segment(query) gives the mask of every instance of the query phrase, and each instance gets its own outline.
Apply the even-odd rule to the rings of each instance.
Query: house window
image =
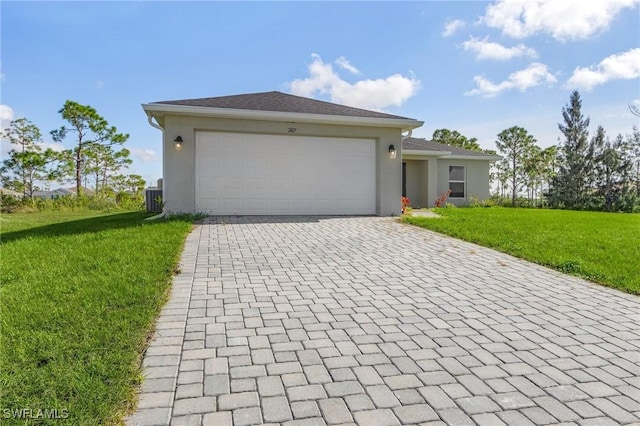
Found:
[[[465,166],[449,166],[449,182],[450,198],[465,198]]]

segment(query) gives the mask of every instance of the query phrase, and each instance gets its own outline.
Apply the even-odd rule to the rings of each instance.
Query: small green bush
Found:
[[[9,195],[1,194],[0,199],[0,211],[3,213],[10,213],[14,212],[22,206],[22,201],[19,199]]]
[[[496,201],[492,198],[486,199],[487,200],[482,200],[478,197],[474,196],[470,196],[469,199],[469,207],[492,207],[496,205]]]

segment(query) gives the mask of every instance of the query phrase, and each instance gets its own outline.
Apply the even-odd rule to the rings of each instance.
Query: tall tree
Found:
[[[70,153],[73,158],[77,191],[78,196],[82,194],[82,189],[85,155],[84,150],[91,146],[100,145],[112,146],[124,144],[130,135],[118,133],[116,127],[112,126],[90,106],[82,105],[73,101],[67,100],[62,108],[58,111],[64,120],[69,124],[51,132],[54,140],[61,143],[70,133],[75,134],[74,140],[75,146]]]
[[[557,125],[565,137],[560,148],[559,168],[557,176],[553,179],[549,194],[549,201],[553,206],[571,208],[583,208],[588,199],[592,179],[593,151],[588,139],[588,128],[590,120],[581,114],[582,102],[579,91],[573,91],[570,96],[569,104],[564,107],[562,111],[564,122]]]
[[[38,181],[48,180],[52,173],[50,167],[56,158],[56,153],[50,149],[42,150],[41,132],[37,126],[24,117],[11,122],[9,127],[3,132],[2,137],[17,147],[10,150],[0,169],[3,185],[13,187],[12,189],[23,192],[24,197],[32,198]]]
[[[112,146],[104,145],[94,145],[87,148],[85,152],[86,156],[86,174],[91,174],[94,180],[96,194],[100,194],[109,184],[110,178],[121,169],[131,164],[130,153],[128,149],[124,148],[116,152]]]
[[[515,207],[518,189],[522,187],[524,172],[524,164],[528,154],[536,142],[536,139],[523,128],[516,126],[503,130],[498,136],[496,143],[499,153],[503,155],[508,172],[509,178],[509,185],[511,189],[511,204]]]
[[[531,145],[528,150],[524,153],[523,164],[523,174],[527,191],[527,195],[529,200],[529,204],[534,206],[537,205],[538,192],[542,184],[543,172],[543,166],[542,149],[536,145]]]
[[[637,126],[634,126],[632,135],[627,135],[625,139],[620,134],[612,144],[619,154],[623,166],[621,174],[622,183],[621,188],[623,192],[622,197],[620,210],[632,212],[640,210],[640,133]]]
[[[558,146],[552,145],[542,150],[540,157],[542,162],[543,192],[548,192],[551,185],[551,183],[557,172],[558,152]],[[546,182],[546,188],[543,186]]]
[[[141,177],[143,176],[135,174],[131,174],[126,176],[126,182],[125,180],[126,190],[134,195],[138,195],[142,194],[144,190],[146,185],[146,181]]]
[[[628,154],[632,164],[632,175],[636,192],[637,198],[640,199],[640,130],[637,125],[633,127],[633,132],[631,135],[627,135],[626,141],[626,145],[628,150]]]
[[[114,191],[115,192],[116,202],[121,205],[129,203],[133,203],[133,207],[145,204],[144,203],[144,190],[146,183],[142,176],[134,174],[126,175],[119,174],[111,177],[111,184]]]
[[[501,200],[505,198],[506,191],[509,187],[509,166],[508,162],[504,159],[503,159],[495,163],[496,171],[496,179],[499,185],[498,189],[498,193]]]
[[[592,172],[594,176],[594,185],[597,189],[597,193],[592,194],[589,207],[599,209],[604,207],[596,204],[604,204],[605,210],[611,211],[613,189],[615,177],[615,170],[617,167],[618,159],[617,154],[605,134],[605,130],[602,126],[598,126],[596,133],[591,141],[590,151],[593,152],[593,161],[595,168]],[[600,197],[603,199],[604,203],[598,203]]]
[[[605,137],[603,128],[599,127],[593,140],[597,190],[595,199],[601,203],[598,207],[608,211],[618,211],[623,210],[632,211],[636,200],[636,192],[633,183],[633,164],[624,139],[622,135],[618,135],[613,142]]]
[[[483,150],[478,143],[476,138],[468,138],[455,130],[452,131],[448,129],[444,128],[435,130],[432,137],[432,141],[435,142],[448,145],[476,151],[483,152]]]

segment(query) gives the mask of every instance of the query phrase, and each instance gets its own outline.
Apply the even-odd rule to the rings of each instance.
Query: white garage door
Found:
[[[375,141],[370,139],[334,138],[199,132],[196,135],[196,211],[219,215],[286,215],[323,214],[375,214]]]

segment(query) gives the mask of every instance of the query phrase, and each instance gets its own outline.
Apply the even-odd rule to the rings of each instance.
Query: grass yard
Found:
[[[454,208],[434,209],[442,218],[404,217],[405,222],[485,246],[540,264],[634,294],[640,294],[640,215],[542,209],[494,208]]]
[[[192,227],[190,218],[145,222],[146,214],[139,212],[109,214],[90,212],[51,212],[2,215],[0,223],[0,268],[0,416],[2,424],[25,424],[26,417],[53,413],[66,418],[65,424],[118,424],[134,402],[141,377],[140,360],[155,318],[168,295],[169,283],[183,246],[184,239]],[[51,424],[61,421],[40,419],[37,424]]]

